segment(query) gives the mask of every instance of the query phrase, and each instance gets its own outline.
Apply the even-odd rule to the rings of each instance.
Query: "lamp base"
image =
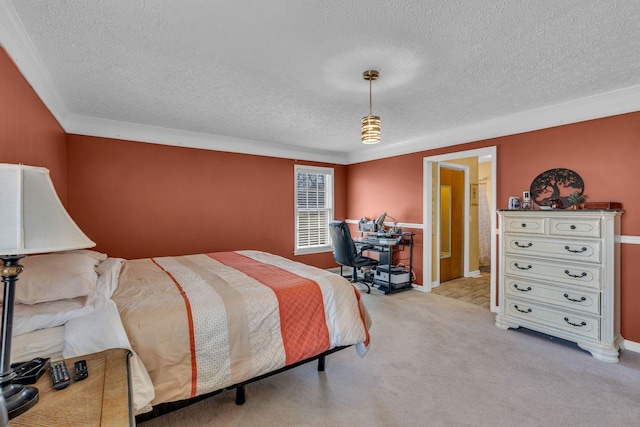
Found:
[[[34,387],[17,384],[11,384],[8,386],[4,387],[2,391],[6,405],[9,420],[25,412],[31,408],[37,403],[39,398],[38,389]]]

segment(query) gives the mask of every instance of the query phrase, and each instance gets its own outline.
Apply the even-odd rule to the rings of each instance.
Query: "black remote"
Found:
[[[67,387],[71,383],[71,379],[65,362],[66,361],[63,360],[59,361],[50,363],[50,369],[52,380],[53,386],[56,390],[60,390]]]
[[[49,358],[35,358],[26,362],[21,362],[11,365],[16,375],[12,382],[22,384],[34,384],[44,372],[48,366]]]
[[[79,360],[74,363],[74,368],[75,378],[74,376],[75,381],[80,381],[86,379],[88,376],[88,372],[86,360],[82,359],[84,360]]]

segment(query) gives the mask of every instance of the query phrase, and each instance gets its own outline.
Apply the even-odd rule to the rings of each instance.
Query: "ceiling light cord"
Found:
[[[368,115],[372,116],[373,115],[372,110],[372,80],[373,79],[369,78],[369,87],[370,85],[369,92],[370,110],[370,114]]]

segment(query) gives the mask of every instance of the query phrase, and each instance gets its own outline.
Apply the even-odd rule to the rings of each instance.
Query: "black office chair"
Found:
[[[370,286],[363,274],[362,278],[358,278],[357,270],[363,267],[373,267],[379,264],[378,260],[363,256],[361,252],[374,247],[369,245],[363,245],[358,252],[352,237],[349,228],[345,222],[337,221],[332,221],[329,225],[329,229],[334,248],[334,259],[340,266],[340,274],[343,275],[343,266],[347,266],[352,268],[352,276],[343,276],[349,278],[352,283],[360,282],[367,286],[367,293],[370,293]]]

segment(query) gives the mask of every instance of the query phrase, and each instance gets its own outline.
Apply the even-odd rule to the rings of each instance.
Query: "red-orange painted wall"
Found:
[[[69,208],[80,227],[99,245],[95,248],[113,256],[132,258],[244,249],[257,249],[267,251],[289,258],[327,268],[336,266],[330,253],[294,257],[294,160],[168,146],[75,135],[68,135],[69,167]],[[336,214],[344,217],[346,210],[346,166],[332,165],[334,169]]]
[[[412,154],[350,165],[348,171],[348,183],[347,192],[348,196],[347,215],[348,219],[359,219],[364,217],[375,220],[383,211],[401,223],[414,223],[419,224],[423,223],[422,194],[422,169],[423,155],[416,155]],[[422,283],[423,233],[421,229],[407,229],[405,231],[414,232],[413,261],[413,268],[418,283]],[[408,266],[406,251],[402,256],[401,262]]]
[[[347,190],[349,197],[347,217],[355,219],[365,216],[372,217],[384,210],[402,222],[422,223],[423,187],[423,158],[436,155],[497,145],[497,208],[506,208],[509,195],[522,195],[538,174],[552,168],[567,168],[575,171],[584,179],[587,201],[611,201],[622,202],[625,212],[622,218],[622,235],[640,236],[640,191],[634,187],[640,180],[640,112],[622,115],[461,145],[357,164],[349,166]],[[640,343],[640,311],[636,309],[640,302],[640,267],[636,261],[640,253],[640,245],[623,244],[621,262],[621,323],[623,338]],[[422,283],[422,251],[420,246],[414,261],[418,278],[418,283]]]
[[[16,66],[4,49],[0,47],[0,163],[21,163],[26,165],[39,166],[48,168],[55,187],[62,202],[66,203],[67,198],[66,171],[66,134],[53,116],[21,74]]]

